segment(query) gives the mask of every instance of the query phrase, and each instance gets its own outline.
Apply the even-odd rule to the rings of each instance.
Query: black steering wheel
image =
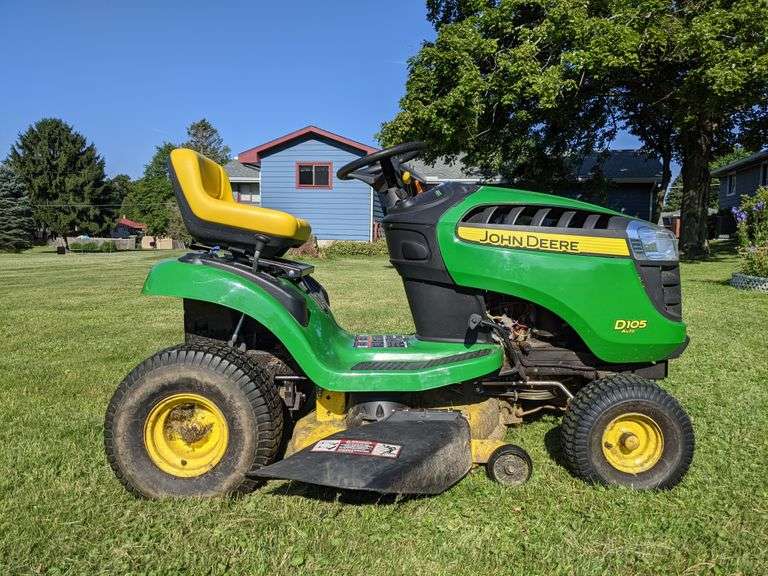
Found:
[[[387,148],[360,158],[344,165],[337,172],[337,177],[342,180],[358,179],[373,187],[377,192],[382,193],[393,190],[400,199],[404,199],[412,195],[409,184],[414,177],[424,182],[424,179],[409,168],[403,168],[403,164],[417,157],[426,146],[424,142],[408,142]],[[403,177],[407,172],[408,176]]]

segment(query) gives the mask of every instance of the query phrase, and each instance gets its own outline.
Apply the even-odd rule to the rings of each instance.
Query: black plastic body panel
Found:
[[[667,262],[641,262],[637,261],[637,268],[646,292],[657,310],[666,317],[675,321],[682,321],[682,299],[679,263],[675,261]]]
[[[304,296],[300,289],[289,283],[281,283],[273,276],[261,271],[255,273],[246,266],[240,263],[198,253],[189,253],[179,258],[179,261],[192,264],[212,266],[238,275],[258,285],[271,295],[276,298],[301,325],[306,326],[309,320],[309,315],[306,305]]]
[[[468,329],[468,319],[473,314],[485,314],[485,307],[482,291],[457,286],[446,268],[440,252],[436,232],[437,224],[444,213],[478,189],[477,185],[448,182],[399,204],[389,211],[383,221],[391,262],[402,278],[416,329],[417,337],[424,340],[460,342],[487,342],[491,339],[487,332]]]

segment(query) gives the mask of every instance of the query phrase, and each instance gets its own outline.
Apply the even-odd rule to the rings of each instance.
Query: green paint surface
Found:
[[[460,219],[470,210],[479,205],[504,203],[554,206],[620,215],[610,210],[568,198],[519,190],[490,187],[483,187],[444,214],[438,225],[438,240],[445,264],[456,284],[512,295],[541,305],[565,320],[579,335],[596,356],[606,362],[649,362],[663,359],[685,341],[686,328],[684,323],[670,320],[657,311],[645,291],[633,260],[627,257],[590,256],[474,244],[458,239],[455,230]],[[647,320],[647,327],[626,334],[614,328],[617,320]]]
[[[353,347],[354,335],[340,327],[330,313],[320,308],[310,296],[302,291],[311,319],[306,327],[297,322],[277,300],[257,285],[242,277],[227,271],[200,264],[183,263],[176,260],[166,260],[155,265],[150,272],[144,286],[144,293],[213,302],[245,313],[267,327],[283,344],[309,378],[320,387],[334,391],[421,391],[480,377],[498,369],[502,362],[502,351],[499,345],[432,342],[408,338],[408,348],[365,349]],[[389,371],[369,371],[351,370],[359,362],[378,361],[414,361],[437,360],[445,357],[488,348],[491,352],[484,356],[425,369]]]

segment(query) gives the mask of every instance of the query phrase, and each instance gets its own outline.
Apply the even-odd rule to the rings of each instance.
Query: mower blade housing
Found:
[[[438,411],[405,410],[396,412],[384,420],[339,432],[315,443],[284,460],[257,470],[256,475],[266,478],[295,480],[307,483],[346,489],[401,494],[439,494],[463,478],[471,468],[470,429],[467,420],[458,412]]]

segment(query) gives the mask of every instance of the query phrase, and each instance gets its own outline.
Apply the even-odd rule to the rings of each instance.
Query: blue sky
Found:
[[[157,144],[165,140],[182,142],[187,124],[202,117],[208,118],[218,129],[234,154],[311,123],[362,142],[375,144],[374,137],[381,123],[395,115],[407,75],[406,62],[434,32],[425,17],[425,3],[421,0],[348,0],[260,2],[138,1],[129,2],[0,0],[0,52],[3,56],[0,97],[0,159],[25,127],[43,117],[61,117],[92,141],[106,160],[107,173],[139,176]],[[624,133],[613,147],[635,147],[636,139]]]

